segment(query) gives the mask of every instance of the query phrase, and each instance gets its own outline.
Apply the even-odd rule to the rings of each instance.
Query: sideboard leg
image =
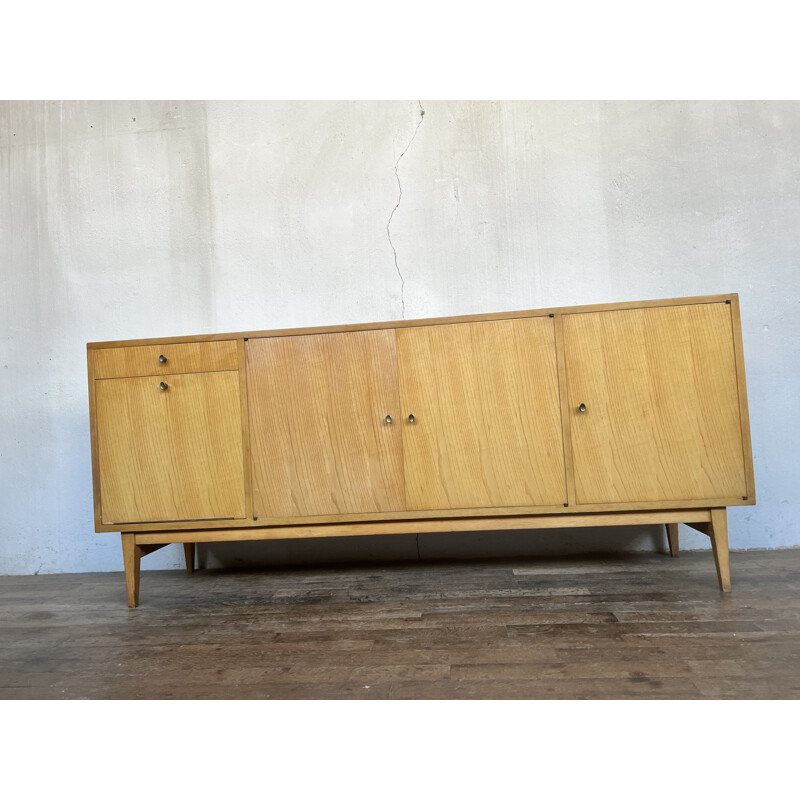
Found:
[[[720,588],[724,592],[729,592],[731,589],[727,524],[727,515],[725,507],[711,510],[711,522],[709,530]]]
[[[190,574],[194,572],[195,556],[195,543],[183,543],[186,566],[186,571]]]
[[[135,542],[135,534],[129,533],[122,533],[121,535],[126,584],[128,604],[129,608],[134,608],[138,605],[139,597],[140,571],[140,566],[142,554],[142,549]]]
[[[679,553],[678,523],[666,523],[666,527],[670,553],[672,557],[678,557]]]

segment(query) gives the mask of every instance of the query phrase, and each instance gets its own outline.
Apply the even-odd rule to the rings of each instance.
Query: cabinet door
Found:
[[[739,498],[746,493],[742,441],[730,306],[724,303],[705,304],[573,314],[563,317],[566,367],[577,503],[582,504]]]
[[[251,428],[254,512],[259,518],[341,514],[403,510],[404,504],[402,465],[402,437],[399,422],[399,402],[394,332],[382,330],[253,339],[247,342],[248,400]]]
[[[245,516],[245,495],[243,469],[242,432],[238,371],[95,380],[95,391],[103,523],[112,523],[241,518]],[[168,388],[160,389],[162,380]]]
[[[408,328],[397,330],[402,408],[406,494],[408,509],[432,509],[564,505],[566,493],[553,319],[546,317]]]

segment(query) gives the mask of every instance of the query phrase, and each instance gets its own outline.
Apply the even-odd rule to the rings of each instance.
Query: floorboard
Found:
[[[143,571],[140,608],[128,610],[122,573],[104,573],[0,577],[0,699],[800,699],[800,550],[732,552],[733,591],[729,596],[719,593],[711,553],[684,553],[677,559],[655,554],[486,561],[421,562],[249,570]]]

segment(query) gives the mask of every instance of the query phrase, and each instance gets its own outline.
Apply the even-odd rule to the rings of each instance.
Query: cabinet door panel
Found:
[[[260,517],[282,517],[403,510],[404,500],[398,385],[394,332],[386,330],[252,339],[247,344],[248,392],[254,489],[254,513]],[[386,415],[392,416],[392,423],[385,423]]]
[[[730,305],[714,303],[565,315],[563,319],[567,379],[577,502],[592,503],[739,498],[746,492]],[[581,402],[587,411],[578,411]]]
[[[245,513],[241,415],[238,371],[96,380],[95,387],[101,491],[102,521],[107,524],[130,522],[242,518]],[[167,383],[168,389],[160,390],[161,380]]]
[[[426,509],[561,505],[566,501],[566,492],[553,319],[546,317],[397,329],[401,392],[407,508]],[[409,413],[416,417],[413,423],[407,422]]]

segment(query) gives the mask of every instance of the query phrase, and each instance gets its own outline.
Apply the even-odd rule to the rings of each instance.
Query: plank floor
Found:
[[[0,577],[0,699],[470,699],[647,699],[800,699],[800,550],[732,552],[733,593],[725,596],[718,591],[711,553],[684,553],[677,559],[655,554],[526,559],[517,561],[421,562],[249,570],[153,571],[142,572],[140,608],[127,610],[122,573]]]

